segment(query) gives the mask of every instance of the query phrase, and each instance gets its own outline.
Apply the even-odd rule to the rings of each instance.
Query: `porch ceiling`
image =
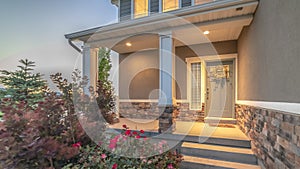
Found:
[[[246,15],[248,16],[244,16],[228,19],[224,19],[219,21],[209,22],[208,25],[204,23],[200,24],[195,24],[195,25],[173,30],[173,36],[175,40],[174,43],[176,47],[181,46],[197,44],[215,42],[222,41],[237,40],[244,26],[249,25],[252,20],[252,16]],[[142,50],[155,49],[159,49],[159,37],[157,33],[153,34],[147,34],[137,35],[130,37],[122,39],[117,43],[110,48],[119,53],[129,53]],[[207,31],[206,30],[210,31],[210,34],[206,35],[203,35],[203,31]],[[127,41],[133,45],[130,47],[126,46]]]
[[[237,39],[243,27],[248,25],[251,23],[253,16],[258,4],[258,0],[224,0],[218,1],[204,5],[194,6],[177,10],[167,13],[161,13],[147,17],[118,23],[102,27],[87,30],[66,35],[65,35],[67,39],[75,41],[77,40],[86,42],[93,47],[98,47],[102,46],[111,48],[117,52],[121,53],[125,53],[141,49],[147,46],[147,48],[156,48],[158,45],[158,37],[154,35],[149,35],[149,33],[156,33],[160,31],[172,30],[177,39],[176,46],[177,46],[220,41],[233,40]],[[124,43],[129,40],[135,42],[139,42],[139,46],[133,46],[129,49],[124,48]],[[209,30],[210,34],[205,37],[203,36],[198,36],[201,31]],[[198,33],[194,32],[198,27]],[[138,36],[145,33],[147,35]]]

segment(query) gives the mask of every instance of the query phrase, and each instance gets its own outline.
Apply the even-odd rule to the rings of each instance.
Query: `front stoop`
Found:
[[[232,118],[228,118],[212,117],[205,117],[204,120],[205,123],[214,124],[234,124],[235,126],[236,122],[236,119]]]
[[[255,156],[249,147],[245,147],[244,145],[239,146],[237,145],[233,146],[223,145],[225,144],[219,145],[215,145],[207,143],[202,144],[198,143],[184,142],[181,148],[181,152],[183,155],[184,159],[181,164],[180,169],[261,169],[257,164],[257,160]]]

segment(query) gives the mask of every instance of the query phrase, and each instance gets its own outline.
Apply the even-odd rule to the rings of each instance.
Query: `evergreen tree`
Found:
[[[46,84],[44,80],[42,79],[42,75],[38,73],[34,75],[33,71],[35,66],[35,62],[30,61],[26,59],[24,60],[20,60],[21,65],[18,66],[19,70],[14,71],[0,70],[0,83],[5,86],[5,90],[0,90],[0,99],[6,98],[4,97],[10,98],[10,100],[14,102],[18,102],[22,101],[26,103],[29,107],[34,107],[35,104],[40,101],[43,100],[44,96],[44,91]]]

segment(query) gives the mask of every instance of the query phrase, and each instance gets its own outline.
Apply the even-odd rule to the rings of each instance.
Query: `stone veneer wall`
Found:
[[[256,107],[243,105],[236,105],[236,112],[237,124],[240,128],[251,140],[251,146],[253,151],[258,158],[260,164],[263,168],[272,169],[296,169],[300,168],[300,115],[289,113],[272,110],[265,109]]]
[[[193,121],[204,122],[204,112],[202,111],[190,110],[189,105],[189,103],[177,103],[177,106],[179,113],[177,117],[177,120],[184,121]]]
[[[158,119],[160,115],[160,111],[157,102],[120,102],[119,105],[119,113],[122,117],[129,118],[150,119]],[[178,111],[178,115],[177,115],[176,119],[182,121],[198,121],[203,122],[204,120],[204,112],[192,110],[189,110],[189,103],[177,103],[176,107]]]

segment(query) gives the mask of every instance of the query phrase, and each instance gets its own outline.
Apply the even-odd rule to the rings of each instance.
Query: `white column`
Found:
[[[159,105],[163,106],[165,105],[169,106],[175,104],[176,93],[175,78],[175,50],[174,41],[172,37],[172,32],[166,32],[160,34],[160,46],[159,51],[160,71],[160,92],[161,90],[159,97]]]
[[[82,66],[82,75],[87,77],[88,78],[88,82],[87,86],[84,90],[85,94],[89,94],[88,88],[91,86],[95,89],[96,85],[98,70],[97,56],[98,52],[97,49],[91,49],[89,45],[84,45],[83,49]]]

